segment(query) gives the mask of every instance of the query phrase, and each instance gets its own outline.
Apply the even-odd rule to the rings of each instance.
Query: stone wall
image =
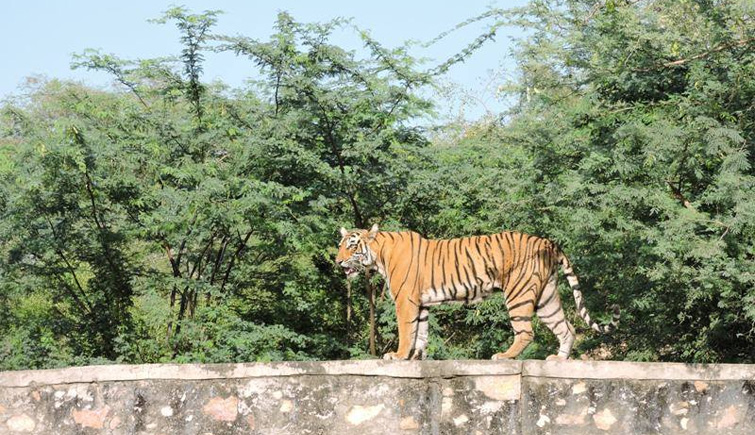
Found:
[[[677,433],[755,434],[755,365],[698,365],[612,362],[474,361],[334,361],[330,362],[291,362],[217,365],[117,365],[0,373],[0,433],[79,434],[101,433],[124,434],[373,434],[402,433],[441,434],[510,433],[514,434]]]

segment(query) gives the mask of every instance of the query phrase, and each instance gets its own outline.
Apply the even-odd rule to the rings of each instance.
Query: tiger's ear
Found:
[[[340,228],[340,233],[342,237],[346,237],[349,234],[348,231],[343,227]]]
[[[374,239],[377,234],[379,230],[378,224],[373,224],[373,225],[370,230],[368,235],[370,239]]]

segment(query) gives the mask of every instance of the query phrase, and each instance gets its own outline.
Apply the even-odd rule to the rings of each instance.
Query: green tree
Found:
[[[110,72],[119,86],[118,92],[104,92],[64,83],[43,83],[26,102],[7,106],[2,121],[4,140],[15,144],[10,160],[21,166],[8,169],[2,211],[15,226],[3,226],[2,238],[10,261],[3,268],[3,284],[13,289],[7,307],[13,312],[32,301],[27,280],[57,276],[27,264],[34,246],[44,246],[59,277],[34,291],[41,296],[55,295],[32,322],[36,328],[65,304],[69,321],[48,333],[58,338],[75,329],[94,335],[75,340],[89,350],[60,346],[69,353],[56,362],[44,354],[27,362],[33,367],[86,362],[98,358],[128,362],[327,358],[348,356],[355,341],[362,350],[371,333],[366,318],[370,299],[356,298],[350,325],[345,318],[346,296],[341,271],[333,267],[332,258],[339,225],[358,226],[393,213],[396,190],[403,189],[426,141],[410,121],[428,110],[429,104],[412,93],[427,77],[412,71],[413,61],[401,50],[392,53],[362,33],[371,54],[364,60],[327,42],[333,30],[345,25],[341,20],[322,25],[303,25],[282,13],[269,43],[243,38],[208,39],[218,12],[193,13],[174,7],[159,22],[176,23],[184,48],[179,57],[130,61],[92,50],[75,57],[74,66]],[[251,77],[263,77],[248,89],[234,90],[201,82],[205,51],[231,49],[252,59]],[[35,341],[21,325],[17,341],[6,345],[7,361],[17,361],[18,342]],[[102,318],[102,325],[89,326],[90,310]],[[29,228],[49,221],[50,231],[40,232]],[[25,184],[19,177],[25,170],[35,182]],[[55,207],[41,208],[49,195]],[[121,282],[130,293],[114,291]]]
[[[516,54],[521,76],[507,87],[519,97],[517,104],[486,142],[491,163],[462,141],[451,152],[466,161],[479,161],[480,168],[467,168],[430,224],[431,232],[457,234],[496,223],[550,237],[562,245],[591,291],[589,307],[598,314],[612,301],[624,308],[622,327],[609,338],[584,340],[582,352],[603,344],[615,358],[701,362],[750,361],[755,353],[755,314],[752,304],[754,230],[753,115],[755,25],[749,2],[661,1],[647,2],[537,1],[518,13],[500,13],[494,27],[507,22],[525,26],[530,35],[522,39]],[[472,174],[496,173],[500,154],[524,156],[520,164],[506,164],[500,177],[489,180]],[[501,192],[501,208],[487,202],[491,192]],[[495,184],[505,178],[505,187]]]
[[[603,358],[703,362],[751,362],[755,351],[755,197],[753,165],[755,78],[755,26],[748,1],[539,1],[514,11],[491,10],[460,25],[491,19],[490,29],[428,73],[403,47],[388,49],[362,31],[363,54],[346,51],[330,42],[334,32],[351,29],[347,20],[305,25],[282,12],[268,41],[212,34],[219,12],[194,13],[172,7],[156,22],[175,24],[183,47],[176,57],[129,60],[89,49],[74,59],[74,66],[110,72],[117,88],[105,91],[54,80],[38,83],[24,96],[7,101],[0,115],[0,369],[38,368],[97,362],[234,361],[368,357],[394,346],[396,326],[392,303],[373,276],[349,294],[343,274],[333,262],[339,226],[411,229],[433,238],[518,230],[549,237],[561,245],[576,267],[593,317],[605,316],[612,302],[623,308],[621,328],[605,338],[584,329],[566,289],[563,299],[582,338],[576,351]],[[499,120],[424,129],[419,126],[432,121],[432,105],[418,95],[442,73],[470,56],[505,24],[525,28],[516,52],[518,77],[501,87],[518,102]],[[430,358],[487,358],[513,339],[501,296],[472,307],[442,306],[431,310]],[[208,51],[248,57],[250,85],[240,89],[202,81]],[[541,357],[552,352],[556,340],[536,322],[536,341],[523,357]]]
[[[264,75],[259,85],[268,97],[270,106],[264,114],[266,124],[260,134],[265,138],[254,160],[257,164],[257,176],[301,189],[308,201],[328,206],[330,218],[318,221],[316,244],[323,262],[329,262],[335,239],[331,230],[342,225],[359,228],[395,215],[396,193],[403,190],[414,166],[420,163],[421,156],[417,151],[426,141],[419,130],[406,122],[427,113],[430,103],[415,96],[413,91],[429,81],[429,76],[414,71],[414,60],[401,49],[391,51],[382,46],[365,32],[359,33],[370,56],[363,60],[328,42],[329,34],[346,24],[340,20],[314,25],[297,23],[287,13],[281,13],[276,24],[276,32],[267,43],[242,37],[224,38],[220,50],[231,50],[252,60]],[[375,355],[375,284],[366,280],[370,313],[370,350]]]

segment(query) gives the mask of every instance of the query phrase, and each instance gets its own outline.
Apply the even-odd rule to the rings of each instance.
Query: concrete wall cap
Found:
[[[154,379],[199,380],[320,375],[378,376],[400,378],[417,378],[501,375],[520,375],[522,370],[522,361],[497,361],[475,360],[420,361],[347,360],[349,361],[323,361],[217,364],[159,364],[137,365],[108,365],[73,367],[58,369],[0,372],[0,387],[26,387],[32,385],[47,385],[96,382],[131,381]]]
[[[579,361],[575,360],[559,361],[537,361],[531,360],[523,362],[522,375],[530,377],[562,378],[567,379],[617,379],[650,380],[733,380],[755,379],[755,365],[737,364],[697,364],[675,363],[659,363],[612,361]]]
[[[562,378],[566,379],[703,380],[722,380],[755,379],[755,365],[718,364],[648,363],[607,361],[499,361],[477,360],[413,361],[350,360],[346,361],[317,361],[227,364],[161,364],[139,365],[111,365],[74,367],[59,369],[0,372],[0,387],[26,387],[34,385],[44,385],[160,379],[183,380],[235,379],[244,378],[327,375],[332,376],[376,376],[398,378],[447,378],[471,376],[520,375],[527,377]]]

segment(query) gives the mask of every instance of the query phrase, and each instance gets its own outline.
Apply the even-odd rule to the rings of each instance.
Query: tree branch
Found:
[[[671,68],[683,65],[691,61],[705,58],[714,53],[722,51],[726,49],[745,46],[751,42],[755,41],[755,37],[747,38],[747,39],[723,43],[709,50],[687,58],[681,58],[676,60],[663,63],[650,68],[638,68],[631,70],[637,72],[646,72],[655,71],[660,69]]]

